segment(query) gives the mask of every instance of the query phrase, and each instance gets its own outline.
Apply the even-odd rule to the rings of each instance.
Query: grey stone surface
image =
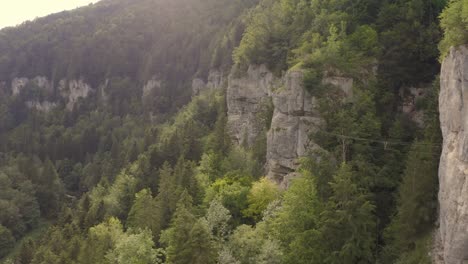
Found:
[[[315,99],[303,89],[303,73],[300,71],[289,71],[283,78],[283,88],[272,91],[274,110],[270,129],[267,135],[267,176],[276,181],[286,188],[290,179],[297,175],[296,171],[299,165],[298,159],[302,156],[306,155],[308,150],[319,147],[309,139],[310,133],[314,131],[321,125],[322,121],[316,108],[317,104]]]
[[[40,88],[48,92],[53,92],[53,87],[46,77],[42,76],[37,76],[36,78],[30,79],[23,77],[19,78],[15,78],[12,80],[11,87],[12,95],[16,96],[20,93],[23,88],[24,88],[31,82],[38,86]]]
[[[66,106],[67,110],[71,111],[74,107],[77,102],[80,98],[86,98],[90,95],[93,90],[90,85],[84,82],[84,81],[80,79],[78,80],[61,80],[59,83],[59,89],[61,96],[67,100],[67,104]]]
[[[443,136],[443,148],[440,162],[439,173],[440,188],[439,193],[440,215],[439,219],[440,225],[440,248],[435,251],[440,252],[438,259],[443,259],[438,263],[453,264],[460,264],[468,262],[468,49],[465,45],[457,48],[452,48],[442,65],[441,76],[441,87],[439,100],[441,128]]]
[[[265,132],[265,122],[259,117],[259,113],[265,112],[270,100],[273,105],[273,110],[270,128],[267,134],[266,173],[269,178],[275,180],[282,188],[287,188],[291,179],[299,175],[297,171],[300,157],[304,156],[310,151],[320,149],[319,145],[309,139],[310,134],[323,126],[323,121],[317,109],[317,99],[310,95],[303,87],[303,73],[299,70],[292,70],[288,72],[281,78],[276,77],[264,66],[257,66],[251,65],[246,76],[236,77],[231,73],[227,93],[228,119],[228,128],[235,143],[252,146],[258,136]],[[353,79],[332,76],[323,81],[337,86],[342,90],[345,97],[352,97]]]
[[[259,113],[265,110],[268,104],[270,91],[281,80],[277,78],[263,65],[261,66],[250,66],[246,76],[239,77],[235,77],[231,74],[228,80],[228,86],[226,94],[227,98],[228,118],[228,129],[232,138],[235,143],[247,145],[251,146],[259,135],[264,131],[264,124],[259,117]]]
[[[29,109],[35,109],[36,111],[45,112],[49,112],[54,109],[57,105],[56,103],[47,101],[41,101],[43,102],[35,101],[28,101],[27,100],[26,105]]]
[[[213,70],[210,70],[208,75],[207,82],[200,78],[196,78],[192,80],[192,95],[194,96],[199,95],[202,91],[207,90],[209,90],[222,89],[224,85],[225,79],[224,75],[222,71],[215,69],[211,69]]]

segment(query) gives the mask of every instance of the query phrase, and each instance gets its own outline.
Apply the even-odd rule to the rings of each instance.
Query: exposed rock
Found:
[[[439,169],[439,176],[440,188],[439,192],[440,214],[440,235],[441,247],[438,251],[442,252],[441,258],[445,264],[457,264],[468,263],[468,47],[452,48],[442,65],[441,76],[441,86],[439,102],[441,127],[444,140]]]
[[[12,95],[16,96],[16,95],[20,94],[21,90],[25,87],[31,82],[40,88],[48,92],[53,92],[53,87],[46,77],[40,76],[38,76],[34,78],[30,80],[30,79],[24,77],[20,78],[14,78],[12,81],[11,85]]]
[[[222,72],[218,70],[210,70],[208,77],[208,80],[206,85],[208,89],[221,89],[223,85],[224,81],[224,76]]]
[[[417,108],[417,102],[425,97],[429,88],[429,84],[428,86],[416,88],[417,87],[405,87],[400,89],[399,94],[401,101],[400,109],[402,113],[406,115],[409,119],[413,121],[420,127],[424,127],[424,112]]]
[[[284,83],[283,88],[272,92],[273,100],[274,110],[271,128],[268,132],[267,141],[267,163],[268,177],[275,180],[280,183],[285,187],[287,187],[289,180],[295,176],[295,172],[299,165],[298,158],[307,154],[306,152],[314,148],[319,148],[316,144],[309,139],[309,135],[318,128],[322,121],[316,108],[317,104],[312,96],[307,93],[303,87],[303,73],[300,71],[289,71],[283,79]]]
[[[268,122],[270,128],[267,134],[267,143],[266,164],[267,176],[279,183],[281,187],[287,188],[290,180],[298,175],[299,158],[304,156],[310,151],[320,149],[319,145],[309,139],[311,134],[324,124],[317,108],[317,100],[306,91],[303,86],[303,71],[290,71],[282,78],[277,78],[264,66],[250,66],[246,76],[236,78],[232,73],[229,77],[229,82],[227,92],[228,120],[228,128],[231,136],[236,143],[248,146],[252,146],[260,135],[264,133]],[[353,80],[349,78],[331,76],[322,81],[339,87],[343,92],[344,97],[352,97]],[[271,123],[264,120],[263,113],[268,112],[270,106],[273,110]]]
[[[81,80],[69,80],[71,81],[61,80],[59,83],[59,89],[61,96],[67,100],[67,104],[66,106],[67,110],[71,111],[74,107],[77,102],[80,98],[86,98],[92,91],[92,90],[91,86],[80,79]]]
[[[224,74],[220,71],[215,69],[211,69],[209,73],[208,78],[206,84],[204,80],[200,78],[196,78],[192,80],[192,95],[195,96],[200,94],[203,90],[207,90],[222,89],[224,82]]]
[[[27,100],[26,105],[29,109],[33,109],[41,112],[45,112],[47,113],[54,109],[56,106],[57,108],[57,104],[53,102],[45,101],[40,102],[38,101],[28,101]]]
[[[143,90],[142,99],[146,98],[151,95],[152,91],[156,89],[157,88],[161,88],[161,81],[156,79],[157,78],[153,78],[147,82],[143,87]]]
[[[14,78],[11,85],[12,93],[14,96],[18,95],[22,89],[23,88],[24,88],[29,81],[29,79],[27,78]]]
[[[98,93],[98,100],[102,106],[107,104],[109,100],[109,96],[106,91],[108,89],[109,85],[109,79],[106,79],[100,86],[99,84],[97,95]]]
[[[227,97],[228,119],[228,129],[233,140],[238,144],[244,144],[250,146],[254,143],[257,138],[265,129],[265,124],[258,115],[267,108],[270,100],[269,98],[270,92],[276,85],[281,84],[281,79],[277,78],[263,65],[261,66],[250,66],[246,76],[238,78],[231,74],[228,80]]]
[[[40,88],[50,93],[52,93],[54,89],[53,90],[53,86],[46,77],[42,76],[38,76],[31,80],[31,81],[37,85]]]
[[[206,89],[206,85],[204,81],[203,80],[199,78],[196,78],[192,80],[192,95],[194,96],[199,95],[202,90]]]

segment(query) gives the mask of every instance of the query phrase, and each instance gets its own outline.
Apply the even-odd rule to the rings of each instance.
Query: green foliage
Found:
[[[232,217],[231,216],[229,210],[224,207],[219,199],[212,200],[208,209],[207,210],[205,218],[209,229],[214,237],[219,241],[222,242],[226,239],[230,232],[230,228],[229,223]]]
[[[314,178],[309,172],[304,171],[302,177],[295,179],[289,189],[285,192],[283,202],[281,208],[277,213],[277,217],[274,224],[276,231],[284,249],[285,248],[284,263],[310,263],[311,260],[319,261],[320,252],[311,245],[316,246],[324,241],[319,241],[318,232],[319,217],[322,207],[317,196],[316,185]]]
[[[126,226],[133,229],[149,229],[152,233],[154,237],[157,237],[161,229],[160,224],[159,217],[158,213],[159,209],[158,205],[148,189],[143,189],[143,190],[135,194],[135,199],[127,217]]]
[[[2,225],[0,225],[0,258],[2,258],[6,256],[14,246],[15,240],[15,239],[12,234],[11,231]]]
[[[376,221],[373,214],[375,207],[370,200],[367,191],[358,187],[355,177],[349,165],[342,164],[336,173],[331,184],[333,193],[330,199],[321,215],[321,225],[320,230],[321,236],[324,240],[321,246],[325,246],[322,252],[325,263],[375,263],[374,251],[376,234]]]
[[[420,239],[431,233],[432,228],[436,218],[436,213],[437,205],[436,201],[437,187],[437,158],[434,154],[436,153],[428,141],[415,141],[412,146],[406,163],[406,167],[402,178],[402,182],[399,188],[397,204],[397,212],[392,222],[386,230],[387,246],[384,251],[383,259],[387,261],[386,263],[391,263],[399,258],[405,258],[412,255],[412,251],[421,243]]]
[[[0,225],[8,229],[14,236],[19,237],[36,226],[40,213],[39,206],[35,194],[34,187],[29,179],[28,179],[19,171],[17,167],[13,166],[14,167],[5,167],[0,169]]]
[[[465,0],[450,0],[448,5],[440,15],[441,21],[441,26],[444,32],[444,37],[440,43],[439,48],[441,53],[440,60],[443,60],[449,52],[450,47],[461,45],[468,43],[468,2]]]
[[[158,250],[154,249],[154,244],[150,230],[146,230],[133,234],[129,234],[119,239],[116,243],[114,249],[106,254],[106,258],[110,263],[123,264],[158,264],[163,263],[163,259],[164,253],[162,250]]]
[[[237,181],[234,181],[231,179],[224,178],[216,180],[206,191],[206,194],[204,202],[207,204],[211,203],[212,200],[218,199],[222,202],[223,206],[227,208],[235,220],[239,221],[243,216],[242,212],[248,205],[247,196],[249,192],[250,188]]]
[[[192,212],[191,197],[184,191],[177,205],[177,209],[175,213],[169,229],[163,232],[161,238],[161,242],[167,246],[167,263],[179,264],[186,263],[196,263],[200,264],[205,263],[215,263],[216,255],[212,236],[209,228],[205,221],[196,219]]]
[[[251,217],[256,221],[262,220],[264,210],[266,210],[268,205],[275,200],[280,198],[280,193],[279,188],[275,183],[271,181],[266,178],[263,178],[258,181],[253,183],[249,193],[247,197],[248,205],[247,209],[243,210],[243,214],[247,217]]]
[[[254,0],[138,0],[114,0],[51,16],[0,31],[0,153],[0,220],[0,256],[8,253],[14,242],[35,228],[42,215],[52,222],[45,234],[23,244],[11,253],[11,261],[36,264],[63,263],[77,264],[100,263],[218,263],[231,264],[270,263],[426,263],[430,232],[433,227],[436,189],[437,151],[429,146],[441,141],[438,121],[436,84],[417,105],[425,114],[425,129],[420,129],[398,111],[401,102],[398,91],[404,86],[416,86],[430,82],[438,69],[436,44],[440,36],[436,18],[445,5],[445,0],[355,0],[262,0],[259,4]],[[309,137],[320,146],[301,161],[300,177],[293,180],[289,189],[280,193],[275,183],[263,178],[267,138],[274,108],[272,100],[263,100],[263,110],[255,114],[264,129],[250,147],[232,146],[227,128],[227,95],[222,91],[205,91],[188,102],[192,78],[206,79],[210,67],[227,73],[234,59],[234,73],[241,73],[251,64],[265,64],[278,76],[288,69],[304,71],[304,87],[315,97],[322,122]],[[13,77],[45,75],[56,88],[60,79],[84,79],[96,92],[78,101],[73,110],[64,110],[67,101],[60,99],[59,91],[45,91],[32,81],[15,97],[7,88]],[[453,1],[442,16],[442,26],[446,33],[441,49],[464,41],[465,1]],[[47,114],[25,107],[27,101],[57,101],[58,107]],[[346,92],[330,84],[330,78],[353,78],[352,96],[344,98]],[[158,84],[149,92],[140,88],[151,78]],[[416,141],[410,152],[407,144],[422,135],[425,141]]]
[[[39,205],[41,210],[41,214],[46,217],[55,217],[58,213],[60,209],[60,201],[63,197],[64,193],[63,187],[56,170],[55,167],[50,160],[45,161],[45,166],[37,179],[33,179],[33,183],[37,185],[37,197]]]

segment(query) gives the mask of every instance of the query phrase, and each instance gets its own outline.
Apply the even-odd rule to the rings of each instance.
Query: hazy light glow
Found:
[[[99,0],[2,0],[0,11],[0,29],[9,26],[15,26],[25,21],[34,19],[34,18],[46,16],[46,15],[76,8],[77,7],[86,5],[97,2]]]

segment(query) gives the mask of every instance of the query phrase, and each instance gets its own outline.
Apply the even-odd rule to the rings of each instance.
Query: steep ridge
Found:
[[[439,192],[440,214],[440,232],[442,259],[444,264],[454,264],[467,263],[468,259],[468,46],[462,46],[457,48],[452,48],[442,65],[441,76],[441,86],[439,102],[441,127],[444,140],[439,169],[440,188]]]

